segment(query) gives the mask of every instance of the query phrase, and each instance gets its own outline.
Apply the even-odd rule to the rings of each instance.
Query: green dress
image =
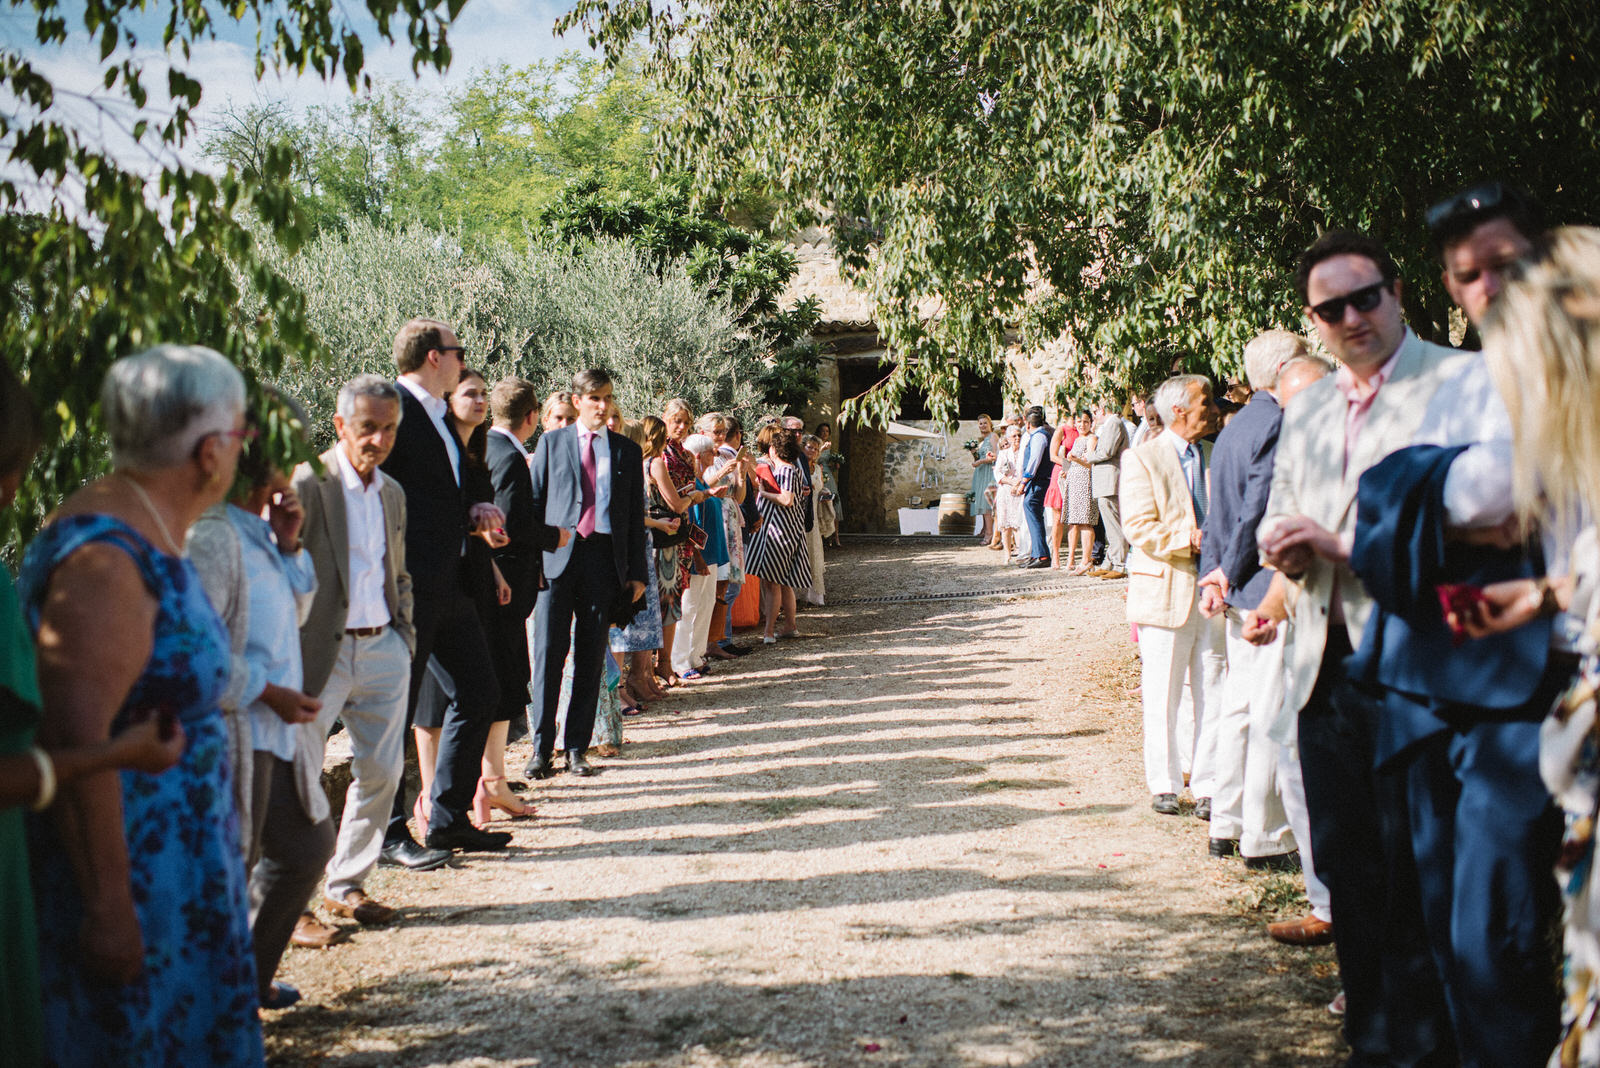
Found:
[[[42,1023],[35,911],[31,891],[22,807],[0,808],[0,1034],[6,1035],[6,1062],[26,1067],[41,1063]],[[25,754],[31,747],[38,721],[40,702],[32,644],[10,575],[0,570],[0,755]]]

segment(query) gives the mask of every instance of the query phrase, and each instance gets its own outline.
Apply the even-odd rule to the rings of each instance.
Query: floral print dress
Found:
[[[171,710],[183,726],[188,742],[180,763],[162,774],[121,771],[123,814],[133,901],[145,945],[142,975],[132,984],[114,987],[97,981],[84,970],[78,940],[85,902],[50,812],[29,819],[29,839],[39,931],[46,1060],[60,1065],[261,1065],[264,1059],[246,888],[227,752],[227,734],[219,702],[228,680],[231,647],[190,561],[161,553],[125,523],[106,515],[71,515],[49,525],[30,545],[21,568],[19,592],[30,627],[36,635],[51,573],[70,555],[93,542],[113,545],[132,558],[158,605],[150,659],[110,726],[113,734],[138,717]]]

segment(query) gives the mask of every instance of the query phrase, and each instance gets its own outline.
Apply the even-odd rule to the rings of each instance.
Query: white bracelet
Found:
[[[38,770],[40,782],[38,795],[31,807],[34,812],[42,811],[54,801],[57,788],[57,781],[53,761],[43,749],[36,746],[29,750]]]

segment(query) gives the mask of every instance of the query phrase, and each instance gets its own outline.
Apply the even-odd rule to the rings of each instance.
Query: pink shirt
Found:
[[[1365,384],[1361,383],[1345,364],[1336,371],[1335,386],[1347,400],[1344,459],[1344,468],[1347,473],[1361,431],[1367,416],[1379,390],[1392,372],[1397,356],[1405,341],[1402,336],[1402,342],[1369,379]]]

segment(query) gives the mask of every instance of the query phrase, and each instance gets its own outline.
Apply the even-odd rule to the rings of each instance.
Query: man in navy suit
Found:
[[[1261,566],[1255,532],[1266,510],[1282,416],[1279,385],[1285,367],[1302,387],[1332,370],[1331,365],[1311,355],[1304,337],[1280,329],[1259,334],[1244,349],[1244,364],[1253,395],[1218,436],[1212,455],[1210,501],[1201,548],[1201,611],[1209,617],[1225,612],[1229,673],[1217,714],[1216,778],[1210,815],[1212,855],[1225,856],[1238,849],[1250,869],[1294,867],[1291,849],[1298,847],[1313,911],[1310,916],[1268,927],[1274,938],[1295,944],[1324,944],[1333,940],[1328,895],[1312,869],[1309,830],[1296,750],[1273,740],[1268,733],[1283,701],[1283,647],[1281,639],[1259,647],[1243,638],[1244,621],[1266,595],[1273,573]]]
[[[406,559],[413,578],[415,641],[406,721],[412,721],[430,656],[435,657],[456,684],[457,700],[444,715],[430,799],[426,850],[416,844],[405,822],[410,812],[403,787],[397,791],[381,859],[415,869],[437,866],[439,850],[502,850],[511,838],[509,834],[477,830],[467,818],[480,773],[480,763],[499,694],[486,637],[465,583],[464,555],[467,537],[481,531],[499,543],[505,515],[494,504],[469,502],[462,487],[462,448],[454,432],[445,422],[447,407],[444,396],[458,384],[464,362],[463,347],[449,326],[436,320],[418,318],[402,326],[393,343],[403,413],[393,450],[380,469],[402,487],[406,498]]]
[[[1044,502],[1055,467],[1050,455],[1049,444],[1054,430],[1046,424],[1044,409],[1040,405],[1027,408],[1025,419],[1026,425],[1021,473],[1026,482],[1023,498],[1024,511],[1028,526],[1030,545],[1030,557],[1019,566],[1023,568],[1046,568],[1050,566],[1044,523]]]
[[[535,777],[547,778],[551,773],[563,669],[570,648],[575,668],[562,746],[569,771],[582,777],[597,773],[584,757],[592,734],[612,614],[624,590],[630,605],[644,596],[647,575],[645,554],[643,460],[639,445],[606,429],[605,420],[614,387],[605,370],[591,369],[574,375],[572,393],[579,421],[542,435],[530,463],[532,519],[549,546],[542,560],[547,587],[538,594],[535,610],[535,645],[532,672],[534,702],[540,713],[535,735],[536,755],[530,766]]]

